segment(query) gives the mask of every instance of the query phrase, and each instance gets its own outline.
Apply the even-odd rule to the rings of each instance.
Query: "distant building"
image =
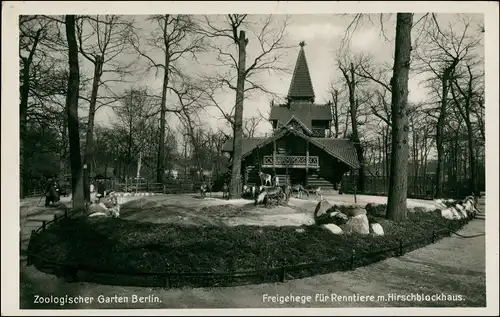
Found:
[[[266,173],[278,175],[282,182],[287,178],[292,184],[300,183],[305,185],[320,186],[332,188],[342,179],[342,175],[351,169],[359,169],[359,164],[353,142],[346,139],[332,139],[327,131],[331,128],[332,116],[331,104],[315,104],[315,95],[307,63],[303,42],[301,42],[300,49],[288,93],[287,104],[272,105],[269,119],[273,127],[273,134],[268,137],[250,138],[242,138],[242,172],[244,183],[253,184],[260,183],[258,175],[259,171]],[[224,145],[222,151],[233,154],[233,141],[231,137]]]

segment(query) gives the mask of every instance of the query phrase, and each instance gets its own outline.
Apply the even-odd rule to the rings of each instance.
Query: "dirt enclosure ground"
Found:
[[[276,206],[267,208],[263,206],[255,206],[252,200],[243,199],[229,200],[222,199],[221,195],[214,194],[201,200],[197,195],[167,195],[144,197],[126,202],[122,206],[120,217],[123,219],[156,223],[179,223],[204,226],[209,225],[231,226],[242,225],[279,226],[297,226],[313,223],[313,211],[318,201],[291,198],[287,206]]]
[[[300,198],[291,197],[287,205],[274,206],[267,208],[263,206],[254,206],[253,201],[246,199],[224,200],[221,193],[213,193],[212,197],[200,198],[196,195],[167,195],[149,196],[136,198],[124,197],[121,212],[121,218],[136,221],[158,223],[181,223],[195,225],[223,225],[227,226],[246,225],[275,226],[295,226],[308,225],[314,223],[313,216],[314,210],[319,200],[315,198]],[[354,204],[354,195],[343,195],[329,194],[322,197],[332,204]],[[386,197],[358,195],[356,200],[357,204],[377,203],[382,204],[386,203]],[[420,206],[432,210],[437,208],[436,203],[432,201],[416,200],[408,199],[408,208]]]

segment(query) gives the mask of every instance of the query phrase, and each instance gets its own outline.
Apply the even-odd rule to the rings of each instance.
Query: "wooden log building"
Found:
[[[352,140],[331,138],[332,109],[330,104],[314,104],[315,96],[304,50],[304,42],[301,42],[299,53],[288,93],[286,104],[272,105],[269,119],[273,128],[273,134],[266,138],[242,138],[242,179],[244,184],[251,185],[260,185],[259,171],[278,176],[282,185],[287,181],[291,184],[301,184],[307,186],[320,186],[325,189],[336,189],[344,174],[350,170],[359,168],[359,163]],[[222,151],[229,153],[232,157],[233,141],[231,137],[224,145]]]

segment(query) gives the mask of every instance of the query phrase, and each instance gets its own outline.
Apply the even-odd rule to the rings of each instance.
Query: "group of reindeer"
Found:
[[[301,198],[304,194],[308,198],[311,193],[322,200],[321,188],[317,187],[309,190],[305,188],[302,184],[296,184],[292,185],[286,184],[280,185],[279,179],[278,175],[273,177],[270,174],[259,172],[259,177],[261,182],[261,186],[253,186],[243,185],[243,195],[250,196],[255,200],[255,205],[264,202],[267,204],[274,201],[274,202],[279,203],[287,200],[291,197],[293,193],[297,193],[297,198]],[[229,186],[224,183],[223,192],[223,198],[229,199]]]

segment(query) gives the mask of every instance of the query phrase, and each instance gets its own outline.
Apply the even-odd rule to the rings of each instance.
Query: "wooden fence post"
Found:
[[[58,219],[57,214],[54,214],[54,220],[53,218],[54,223],[56,223]]]
[[[352,249],[350,262],[350,266],[351,270],[354,270],[355,264],[355,249]]]
[[[42,222],[42,229],[45,230],[46,228],[46,222],[44,219]]]
[[[433,229],[432,236],[432,243],[435,243],[436,235],[435,229]]]
[[[401,238],[399,241],[399,255],[402,256],[403,256],[403,241]]]

